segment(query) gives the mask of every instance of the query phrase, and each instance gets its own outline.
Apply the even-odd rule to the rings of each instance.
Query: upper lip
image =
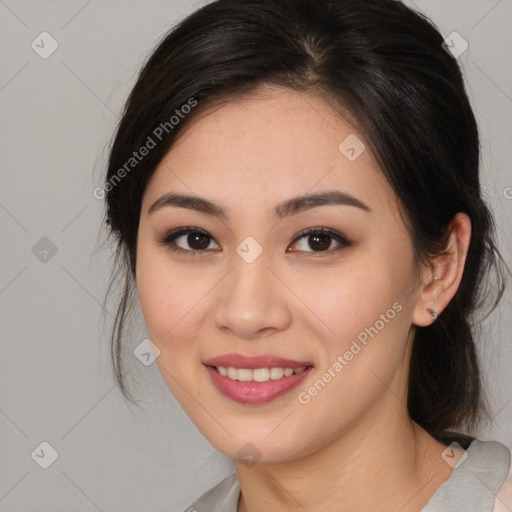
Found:
[[[255,356],[250,356],[234,353],[230,353],[217,356],[204,361],[205,365],[218,367],[218,366],[253,369],[260,368],[268,368],[275,367],[290,368],[294,369],[302,367],[312,366],[312,363],[308,361],[298,361],[272,355],[266,354]]]

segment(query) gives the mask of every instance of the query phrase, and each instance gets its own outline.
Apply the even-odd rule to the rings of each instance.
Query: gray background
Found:
[[[155,365],[146,367],[133,357],[133,375],[143,410],[126,404],[112,378],[109,357],[109,322],[102,326],[101,305],[110,269],[109,248],[101,243],[100,226],[104,202],[93,197],[93,188],[100,186],[109,142],[125,100],[140,67],[158,39],[177,21],[205,2],[179,0],[82,0],[78,1],[0,0],[0,68],[1,162],[0,216],[2,259],[0,274],[1,339],[0,380],[0,511],[179,511],[232,470],[232,461],[215,451],[188,420],[166,388]],[[456,30],[469,42],[469,49],[459,57],[466,73],[471,99],[481,128],[483,151],[483,177],[486,195],[495,212],[503,255],[511,266],[512,173],[510,168],[512,124],[512,0],[419,0],[406,2],[430,16],[445,36]],[[480,346],[495,422],[478,436],[483,439],[496,439],[512,447],[512,394],[511,293],[509,289],[500,307],[483,326]],[[45,60],[30,45],[44,30],[50,33],[60,46]],[[59,453],[57,459],[46,470],[39,466],[52,454],[39,444],[46,441]],[[133,330],[134,346],[147,337],[139,315],[138,328]],[[111,303],[107,319],[116,311]]]

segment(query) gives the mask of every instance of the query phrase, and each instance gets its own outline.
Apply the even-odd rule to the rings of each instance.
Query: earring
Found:
[[[430,308],[426,308],[426,310],[432,317],[434,321],[438,318],[438,315],[435,310]]]

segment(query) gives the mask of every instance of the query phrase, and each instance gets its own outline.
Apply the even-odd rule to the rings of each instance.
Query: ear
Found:
[[[422,284],[418,296],[412,320],[413,325],[420,326],[430,325],[435,319],[426,309],[434,310],[439,316],[458,290],[462,277],[471,236],[471,221],[465,213],[458,212],[453,218],[448,228],[449,232],[447,243],[446,253],[436,257],[432,267],[424,271]]]

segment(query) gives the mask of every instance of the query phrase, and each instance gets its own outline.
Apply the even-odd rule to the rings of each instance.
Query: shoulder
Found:
[[[509,469],[507,475],[503,484],[499,490],[495,500],[493,512],[510,512],[512,509],[512,463],[509,463]],[[512,460],[512,453],[511,458]]]
[[[492,510],[492,512],[510,512],[512,508],[512,454],[510,449],[500,442],[474,439],[467,449],[467,456],[461,459],[448,481],[444,482],[423,510],[423,512],[453,510]],[[204,493],[183,512],[237,512],[240,489],[237,475],[234,471],[213,487]],[[488,506],[493,502],[494,508]]]
[[[511,465],[511,452],[509,448],[500,442],[474,439],[456,465],[450,476],[436,491],[421,512],[480,512],[484,511],[493,512],[508,512],[512,511],[509,498],[506,494],[510,484],[504,487],[509,478]],[[447,449],[456,447],[454,442]],[[505,508],[494,508],[500,505]]]
[[[465,480],[465,492],[469,494],[478,492],[489,496],[492,500],[495,508],[488,508],[494,512],[501,512],[502,508],[495,507],[506,505],[503,510],[510,512],[512,503],[510,499],[510,488],[512,480],[511,471],[512,454],[510,449],[503,444],[497,441],[487,440],[487,441],[475,439],[471,444],[467,451],[469,458],[467,462]]]
[[[187,508],[182,512],[237,512],[238,502],[240,493],[240,489],[236,472],[233,472],[213,487],[204,493]]]

